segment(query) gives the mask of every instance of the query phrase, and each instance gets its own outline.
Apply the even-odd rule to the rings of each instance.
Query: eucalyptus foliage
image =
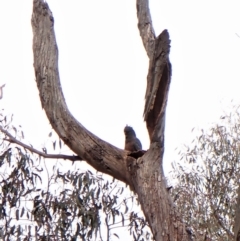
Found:
[[[191,144],[179,152],[180,161],[173,162],[173,175],[176,181],[176,184],[172,191],[173,199],[187,226],[194,240],[214,240],[221,241],[233,240],[233,229],[235,209],[240,172],[239,162],[240,156],[240,117],[238,108],[236,106],[232,112],[221,117],[218,124],[214,124],[208,130],[193,130],[198,134]]]
[[[0,133],[0,140],[0,239],[7,240],[98,240],[102,241],[119,240],[119,233],[124,226],[132,237],[132,240],[150,240],[151,236],[146,222],[139,211],[134,211],[137,203],[135,196],[129,192],[126,192],[126,188],[116,181],[99,174],[94,174],[90,171],[82,171],[75,167],[70,170],[62,171],[58,164],[54,165],[52,171],[47,169],[45,160],[39,156],[30,152],[24,148],[13,143],[9,143],[8,138],[4,133]],[[24,137],[21,127],[16,128],[11,123],[13,119],[1,114],[1,127],[12,134],[16,138],[21,141]],[[53,147],[56,148],[56,141],[53,141]],[[62,148],[61,141],[58,148]],[[44,152],[48,151],[44,148]]]

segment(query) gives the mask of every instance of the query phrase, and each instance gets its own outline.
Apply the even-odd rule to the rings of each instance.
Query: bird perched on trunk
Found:
[[[135,132],[131,126],[127,126],[124,128],[125,138],[125,147],[124,149],[131,152],[142,150],[142,146],[140,141],[136,136]]]

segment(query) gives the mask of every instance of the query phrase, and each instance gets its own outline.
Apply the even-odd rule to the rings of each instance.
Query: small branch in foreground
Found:
[[[82,159],[78,156],[74,156],[59,154],[48,154],[40,151],[19,141],[14,137],[7,131],[2,128],[2,126],[0,126],[0,131],[4,133],[8,138],[9,139],[4,138],[4,140],[10,142],[10,143],[14,143],[28,150],[41,156],[45,158],[56,159],[61,159],[75,161],[81,161]]]
[[[5,87],[5,84],[3,84],[0,88],[0,99],[2,99],[3,95],[3,87]]]

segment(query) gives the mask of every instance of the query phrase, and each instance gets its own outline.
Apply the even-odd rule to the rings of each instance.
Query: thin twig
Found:
[[[14,143],[25,148],[30,151],[39,155],[45,158],[54,159],[61,159],[75,161],[81,161],[82,159],[78,156],[72,155],[74,156],[59,154],[48,154],[40,151],[19,141],[14,137],[7,131],[2,128],[2,126],[0,126],[0,131],[4,133],[8,138],[9,139],[4,138],[4,140],[10,142],[10,143]]]
[[[5,84],[3,84],[0,88],[0,99],[4,98],[3,97],[3,87],[5,87]]]

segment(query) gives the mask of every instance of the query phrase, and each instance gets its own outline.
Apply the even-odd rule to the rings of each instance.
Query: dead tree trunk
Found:
[[[187,233],[181,219],[176,211],[166,190],[166,186],[162,167],[162,163],[164,148],[164,128],[166,107],[171,76],[171,65],[169,61],[170,42],[167,30],[164,30],[157,38],[155,36],[148,7],[148,0],[137,0],[137,12],[139,21],[138,25],[143,42],[145,48],[149,57],[149,71],[147,80],[146,101],[144,115],[151,142],[149,150],[139,158],[133,157],[129,152],[119,149],[108,143],[100,139],[81,125],[70,113],[65,102],[61,87],[58,69],[58,52],[54,29],[54,18],[47,4],[42,0],[34,0],[32,18],[34,65],[36,80],[42,105],[52,126],[66,145],[80,157],[97,170],[110,175],[128,184],[133,191],[137,194],[146,217],[156,241],[182,241],[188,240]]]

